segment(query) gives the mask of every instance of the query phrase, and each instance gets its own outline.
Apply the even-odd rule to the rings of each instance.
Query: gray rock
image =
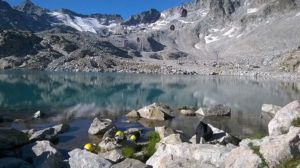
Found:
[[[39,140],[49,140],[53,142],[57,141],[58,139],[58,135],[54,128],[48,128],[34,132],[30,138],[28,139],[32,141]]]
[[[217,105],[212,107],[206,108],[202,108],[198,109],[195,113],[203,116],[229,116],[231,113],[231,108],[227,106],[220,104],[221,105]]]
[[[279,165],[284,161],[290,160],[300,155],[300,136],[299,138],[300,132],[300,128],[298,127],[290,127],[289,132],[286,134],[281,135],[277,136],[268,136],[262,139],[262,141],[260,145],[260,152],[266,160],[266,161],[270,167],[275,167]]]
[[[56,125],[51,128],[54,128],[56,133],[59,134],[60,134],[64,133],[68,131],[70,127],[68,124],[64,123],[62,124]]]
[[[29,140],[26,134],[13,128],[0,128],[0,151],[2,150],[14,148],[14,147],[19,146],[25,144],[29,142]]]
[[[29,164],[29,163],[17,158],[7,157],[5,158],[0,158],[0,167],[3,168],[33,168],[33,166]]]
[[[42,116],[43,115],[41,111],[38,111],[34,113],[33,118],[38,119],[36,118],[41,118]]]
[[[183,138],[180,134],[172,134],[162,139],[161,140],[159,143],[162,144],[180,144],[184,142],[187,142],[188,140]]]
[[[116,127],[113,126],[113,127],[109,129],[109,130],[105,132],[102,138],[103,139],[108,138],[106,137],[110,138],[114,138],[115,136],[116,131],[117,131]]]
[[[99,144],[99,148],[100,147],[102,152],[110,151],[120,147],[120,146],[114,138],[112,138],[106,137],[106,138],[102,140]]]
[[[263,104],[262,107],[262,112],[269,113],[273,115],[275,115],[282,107],[270,104]]]
[[[160,145],[154,155],[149,158],[146,163],[146,164],[155,167],[153,168],[163,167],[162,165],[166,165],[164,157],[165,158],[174,156],[183,159],[195,160],[191,166],[199,166],[204,164],[208,164],[217,167],[223,167],[225,166],[224,162],[229,153],[233,148],[234,147],[228,147],[219,145],[201,144],[198,145],[194,144],[182,143],[180,144],[164,144]]]
[[[113,127],[112,121],[109,119],[101,119],[95,118],[92,123],[88,131],[88,133],[94,135],[104,133],[108,130]]]
[[[161,160],[163,160],[160,165],[160,168],[217,168],[217,167],[211,164],[207,163],[197,163],[197,160],[194,159],[184,158],[172,155],[166,155],[168,156],[164,156]]]
[[[123,23],[125,25],[135,25],[143,23],[152,23],[156,21],[160,18],[160,12],[155,9],[150,9],[152,10],[142,12],[142,13],[137,15],[131,16],[129,20]]]
[[[182,109],[181,108],[180,113],[187,116],[192,116],[196,115],[195,110],[189,109]]]
[[[208,124],[211,129],[213,132],[212,138],[206,143],[213,144],[220,144],[225,145],[230,143],[236,145],[238,145],[239,141],[240,140],[235,137],[222,130],[219,129],[209,124]],[[196,135],[194,135],[189,141],[194,144],[196,144]]]
[[[69,161],[70,168],[94,168],[96,167],[107,168],[111,167],[111,163],[102,157],[96,154],[83,150],[77,149],[75,149],[70,152],[69,153],[70,156]]]
[[[135,110],[130,111],[127,115],[126,113],[126,117],[131,118],[140,118],[140,116],[138,112]]]
[[[32,162],[35,167],[52,168],[61,168],[63,163],[63,158],[60,152],[52,146],[52,144],[48,141],[36,141],[35,143],[29,144],[22,147],[21,152],[22,158],[27,161]]]
[[[175,134],[175,131],[171,128],[164,126],[162,127],[155,127],[155,131],[159,134],[160,138],[161,139],[162,139],[172,134]]]
[[[121,151],[115,150],[111,150],[113,151],[109,151],[104,153],[99,153],[98,155],[106,159],[107,160],[111,161],[113,163],[117,163],[125,159],[126,158],[122,155]]]
[[[284,133],[287,133],[294,120],[300,119],[300,101],[296,100],[283,107],[282,109],[277,112],[273,119],[269,122],[268,127],[269,135],[280,135]]]
[[[258,155],[254,154],[252,150],[247,146],[242,146],[232,150],[226,158],[225,161],[225,168],[259,168],[262,163],[262,161],[260,157]]]
[[[128,158],[123,161],[119,163],[112,166],[112,168],[148,168],[150,167],[138,160],[132,159],[131,159]]]
[[[155,120],[162,121],[166,119],[172,118],[172,116],[170,114],[171,110],[170,107],[167,106],[159,103],[155,103],[138,110],[140,117],[150,120]]]
[[[126,130],[125,129],[124,134],[132,134],[137,132],[141,132],[143,130],[140,128],[130,128]]]

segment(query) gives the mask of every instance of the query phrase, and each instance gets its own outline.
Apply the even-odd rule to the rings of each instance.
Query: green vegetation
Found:
[[[265,137],[266,135],[267,137],[267,134],[263,132],[257,132],[256,134],[248,138],[251,139],[261,139]]]
[[[122,148],[122,155],[127,158],[133,158],[135,151],[135,149],[130,147],[126,147]]]
[[[299,118],[297,119],[296,119],[292,121],[292,125],[296,127],[300,127],[300,118]]]
[[[155,153],[156,149],[155,150],[156,142],[157,144],[160,140],[160,137],[158,133],[154,131],[150,132],[149,132],[147,136],[149,140],[149,143],[145,146],[144,146],[142,150],[143,150],[144,153],[146,158],[149,158]]]
[[[261,158],[262,162],[260,166],[260,167],[264,168],[265,167],[269,167],[265,159],[261,153],[260,152],[260,147],[253,144],[254,143],[250,143],[248,144],[249,148],[253,151],[253,153],[257,155]]]
[[[299,156],[295,158],[294,159],[283,162],[279,167],[280,168],[295,168],[300,165],[300,156]]]

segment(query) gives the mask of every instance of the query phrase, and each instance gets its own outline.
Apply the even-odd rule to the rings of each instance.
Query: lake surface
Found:
[[[268,103],[282,106],[296,99],[300,99],[300,83],[273,81],[275,80],[261,80],[233,77],[201,76],[159,75],[133,74],[107,73],[78,73],[56,72],[12,71],[2,71],[0,74],[0,115],[5,116],[9,116],[14,118],[29,119],[25,122],[1,123],[0,126],[11,126],[23,129],[27,129],[31,128],[40,129],[57,123],[66,122],[71,123],[71,130],[67,133],[61,136],[61,141],[60,145],[66,150],[70,149],[75,146],[79,146],[88,141],[98,141],[97,137],[92,137],[87,134],[87,130],[94,116],[99,116],[114,119],[117,125],[120,129],[124,129],[128,127],[141,127],[149,129],[154,126],[164,125],[165,124],[177,129],[183,130],[188,135],[193,135],[195,127],[202,118],[200,117],[192,117],[178,116],[173,120],[160,123],[151,123],[143,121],[128,123],[127,119],[122,116],[132,109],[137,109],[155,102],[161,102],[167,104],[173,108],[178,108],[184,106],[193,106],[200,107],[218,104],[226,104],[235,110],[230,117],[214,118],[205,118],[206,121],[239,137],[245,137],[252,136],[258,133],[266,133],[269,119],[261,116],[261,108],[262,104]],[[44,119],[36,120],[30,120],[31,117],[38,109],[47,114]]]

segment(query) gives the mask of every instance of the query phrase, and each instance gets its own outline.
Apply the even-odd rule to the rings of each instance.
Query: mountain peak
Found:
[[[0,0],[0,9],[11,9],[11,7],[6,1]]]
[[[16,10],[29,14],[32,14],[41,15],[48,11],[48,10],[36,5],[30,0],[26,0],[22,1],[22,3],[16,7]]]

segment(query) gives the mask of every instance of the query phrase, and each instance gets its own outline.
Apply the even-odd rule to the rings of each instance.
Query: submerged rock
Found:
[[[28,138],[32,141],[41,140],[48,140],[52,142],[54,142],[58,141],[58,133],[56,132],[54,128],[48,128],[34,132],[30,138]]]
[[[277,112],[273,119],[269,122],[268,127],[269,135],[280,135],[288,132],[289,128],[292,126],[292,122],[300,119],[300,101],[298,100],[296,100],[283,107],[282,109]]]
[[[219,104],[221,105],[217,105],[209,108],[202,108],[198,109],[195,113],[203,116],[230,116],[231,114],[231,108],[222,104]]]
[[[179,108],[179,112],[183,115],[188,116],[194,116],[197,114],[195,113],[196,111],[194,108],[190,107],[184,107],[180,109]]]
[[[25,144],[29,142],[29,140],[26,134],[21,131],[17,130],[13,128],[0,128],[0,151],[7,149],[10,149],[15,147],[18,146]]]
[[[131,159],[128,158],[123,161],[119,163],[112,166],[111,168],[150,168],[150,166],[148,166],[140,161],[139,160]]]
[[[96,154],[83,150],[77,149],[75,149],[68,153],[70,157],[69,160],[69,162],[70,168],[97,168],[95,167],[107,168],[111,167],[111,163],[102,157]]]
[[[108,130],[113,127],[112,121],[109,119],[101,119],[95,118],[92,123],[88,131],[88,133],[94,135],[104,133]]]
[[[155,131],[159,134],[160,138],[161,139],[162,139],[172,134],[175,134],[175,131],[171,128],[164,126],[162,127],[155,127]]]
[[[27,161],[32,162],[35,167],[45,167],[58,168],[63,167],[60,165],[63,165],[63,158],[60,152],[52,146],[52,144],[48,141],[37,141],[37,142],[23,146],[21,150],[22,155],[21,153],[23,159]]]
[[[0,158],[0,167],[3,168],[33,168],[33,166],[27,162],[24,161],[20,159],[16,158],[8,157],[4,157],[6,158]]]
[[[56,125],[51,128],[54,128],[56,133],[59,134],[60,134],[64,133],[68,131],[70,127],[68,124],[64,123],[62,124]]]
[[[157,103],[155,103],[138,110],[138,112],[141,118],[144,118],[150,120],[157,120],[161,121],[172,118],[172,116],[170,114],[171,110],[170,107],[167,106],[163,104]]]
[[[270,104],[263,104],[262,107],[262,112],[269,113],[273,115],[275,115],[282,107]]]
[[[197,167],[201,167],[201,165],[206,164],[211,165],[217,167],[225,167],[224,162],[229,153],[233,148],[234,147],[228,147],[219,145],[201,144],[193,144],[183,143],[179,144],[166,144],[160,145],[154,155],[149,158],[146,163],[148,165],[153,166],[153,168],[168,167],[163,165],[170,164],[172,163],[167,163],[165,159],[167,157],[171,158],[172,157],[176,157],[176,158],[193,160],[195,162],[191,162],[190,166]]]

